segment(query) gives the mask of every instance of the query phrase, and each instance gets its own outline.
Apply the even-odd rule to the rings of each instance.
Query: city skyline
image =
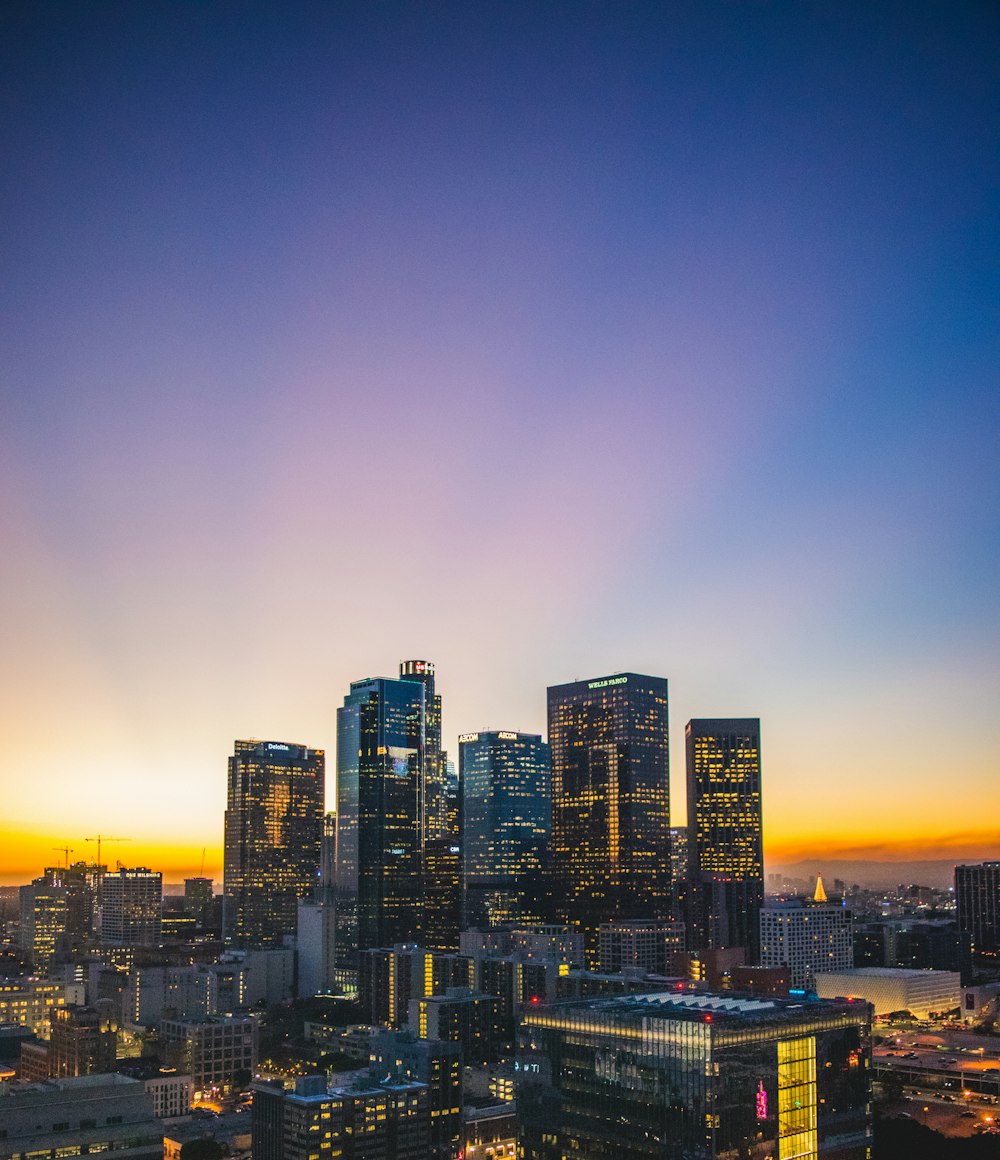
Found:
[[[671,685],[671,822],[684,821],[684,723],[705,716],[761,719],[766,863],[865,857],[979,860],[1000,854],[1000,824],[981,804],[997,793],[1000,684],[997,248],[997,11],[985,5],[796,6],[644,5],[261,5],[251,14],[206,6],[71,4],[5,6],[0,41],[7,148],[0,289],[0,537],[2,541],[0,687],[0,883],[30,882],[67,847],[89,859],[97,834],[127,837],[103,858],[162,870],[167,880],[221,872],[226,757],[237,738],[273,739],[336,752],[336,710],[353,680],[392,675],[405,656],[433,660],[445,706],[442,745],[455,760],[458,735],[486,728],[545,734],[546,687],[624,670],[662,675]]]

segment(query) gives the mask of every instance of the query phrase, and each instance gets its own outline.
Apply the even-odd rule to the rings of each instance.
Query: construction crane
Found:
[[[64,853],[66,869],[68,869],[70,862],[69,855],[74,852],[74,848],[64,847],[54,847],[53,850]]]
[[[95,837],[89,837],[84,840],[88,842],[96,842],[97,846],[96,866],[101,866],[101,848],[102,842],[126,842],[132,839],[125,837],[116,837],[101,835],[100,834]]]

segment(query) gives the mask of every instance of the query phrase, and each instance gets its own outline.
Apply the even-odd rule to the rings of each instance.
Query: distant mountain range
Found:
[[[953,885],[955,860],[928,860],[896,861],[817,859],[792,863],[766,863],[766,874],[779,873],[792,879],[813,880],[818,870],[822,873],[827,890],[831,890],[834,878],[842,879],[846,884],[879,889],[904,884],[913,884],[945,889]]]

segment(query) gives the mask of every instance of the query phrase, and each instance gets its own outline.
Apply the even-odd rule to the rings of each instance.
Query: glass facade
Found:
[[[545,861],[550,824],[550,790],[549,749],[540,736],[508,731],[488,731],[459,737],[459,762],[462,799],[463,866],[465,893],[465,926],[496,926],[511,922],[536,921],[540,918],[538,888]]]
[[[338,715],[337,802],[337,964],[342,967],[357,967],[357,950],[416,940],[422,918],[422,875],[421,792],[425,720],[425,687],[423,682],[380,678],[354,683]]]
[[[584,929],[589,955],[594,957],[599,924],[615,918],[669,918],[671,902],[668,721],[667,679],[627,673],[548,688],[548,723],[552,777],[552,871],[556,912],[562,920],[579,922]]]
[[[556,1160],[569,1154],[583,1160],[628,1156],[681,1160],[723,1157],[744,1160],[779,1160],[835,1155],[838,1160],[866,1160],[870,1150],[870,1022],[867,1004],[836,1001],[794,1004],[777,1000],[735,999],[721,996],[660,994],[566,1003],[527,1011],[522,1019],[515,1069],[525,1160]]]
[[[688,880],[686,896],[690,947],[700,949],[745,948],[747,962],[759,962],[758,916],[764,900],[762,840],[760,719],[692,719],[686,727],[688,826]]]
[[[229,763],[228,794],[225,827],[223,912],[225,941],[248,948],[280,945],[283,937],[296,932],[298,898],[310,896],[317,884],[320,867],[325,786],[325,752],[282,742],[237,741]]]

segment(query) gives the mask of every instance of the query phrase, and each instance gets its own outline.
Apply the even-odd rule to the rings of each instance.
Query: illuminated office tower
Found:
[[[615,918],[669,918],[671,897],[669,798],[668,703],[666,679],[627,673],[548,688],[548,723],[552,778],[552,876],[555,910],[561,919],[582,924],[589,956],[596,957],[598,926]]]
[[[448,843],[443,758],[440,751],[440,699],[434,692],[432,664],[414,661],[402,663],[405,675],[399,679],[375,678],[354,682],[338,714],[337,783],[337,966],[356,969],[358,950],[420,939],[424,925],[428,841]],[[428,764],[424,765],[429,720],[431,737]],[[459,884],[455,880],[451,896],[457,897]]]
[[[68,917],[66,889],[47,874],[19,888],[20,918],[18,933],[20,947],[30,958],[33,972],[41,977],[48,973],[65,947]]]
[[[758,916],[764,900],[762,845],[760,719],[692,719],[686,727],[686,745],[689,873],[687,887],[688,949],[702,950],[743,947],[748,964],[760,961]]]
[[[116,872],[103,874],[100,893],[100,941],[107,945],[127,947],[160,945],[161,940],[162,918],[162,874],[143,867],[131,869],[120,867]]]
[[[459,739],[459,761],[463,819],[462,832],[466,927],[496,926],[507,922],[538,921],[539,885],[543,870],[550,826],[550,783],[549,748],[538,735],[508,731],[490,731],[462,735]]]
[[[237,741],[228,763],[228,792],[225,826],[223,920],[225,941],[242,948],[279,946],[285,935],[295,935],[298,899],[311,896],[319,878],[323,829],[325,757],[323,751],[281,742],[249,741]]]

